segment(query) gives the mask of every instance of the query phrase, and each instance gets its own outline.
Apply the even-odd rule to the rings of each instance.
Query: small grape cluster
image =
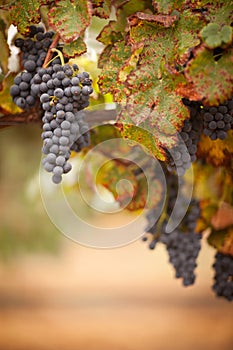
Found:
[[[215,256],[215,261],[213,265],[215,273],[215,274],[214,278],[215,282],[212,288],[215,292],[217,296],[223,297],[232,302],[233,298],[233,256],[223,254],[219,252],[217,252]]]
[[[154,223],[154,217],[157,217],[156,208],[151,209],[147,214],[148,226],[145,231],[153,236],[149,244],[149,249],[154,249],[158,242],[165,244],[169,256],[169,260],[176,272],[175,278],[182,278],[183,284],[185,287],[193,284],[195,280],[195,276],[194,271],[196,267],[196,262],[201,246],[200,244],[201,234],[195,232],[197,220],[200,215],[200,211],[199,202],[193,198],[187,212],[182,221],[176,229],[170,233],[165,232],[168,221],[167,217],[171,215],[176,201],[178,181],[177,175],[167,173],[168,194],[165,219],[163,215],[158,221]],[[184,211],[182,199],[178,206],[178,210]],[[144,236],[142,240],[147,240],[148,236]],[[179,212],[174,213],[179,216]],[[183,197],[184,203],[185,201],[185,197]]]
[[[93,91],[89,74],[85,72],[79,74],[77,65],[64,65],[56,64],[51,67],[39,69],[37,73],[34,77],[34,81],[32,90],[35,95],[40,95],[40,100],[44,114],[42,119],[43,123],[43,130],[42,134],[43,144],[42,151],[46,156],[43,161],[44,168],[49,172],[53,172],[52,181],[57,184],[61,182],[62,178],[62,174],[66,173],[71,170],[71,164],[67,162],[70,157],[70,150],[78,151],[89,144],[89,138],[88,127],[82,117],[80,111],[89,105],[89,96]]]
[[[202,130],[202,119],[200,113],[200,104],[197,102],[190,101],[186,99],[183,99],[183,103],[189,108],[190,118],[184,121],[183,127],[178,136],[179,140],[177,145],[170,150],[170,154],[168,156],[168,163],[167,168],[170,172],[176,170],[179,176],[183,176],[185,172],[191,165],[196,159],[197,146],[201,136]]]
[[[14,80],[14,85],[11,86],[10,93],[16,105],[22,109],[26,109],[31,107],[35,105],[36,101],[36,97],[31,91],[32,80],[38,68],[42,67],[44,61],[47,54],[48,49],[52,42],[52,38],[55,32],[49,31],[45,33],[43,27],[30,26],[29,34],[29,38],[25,39],[21,38],[17,38],[14,43],[16,47],[20,48],[22,55],[22,62],[24,70],[17,75]]]
[[[227,131],[233,128],[233,97],[221,105],[214,107],[204,106],[201,112],[203,119],[204,123],[204,127],[203,131],[204,135],[209,136],[211,140],[221,139],[222,140],[226,139],[227,135]]]

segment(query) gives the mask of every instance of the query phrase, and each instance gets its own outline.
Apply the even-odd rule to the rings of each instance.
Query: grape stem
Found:
[[[54,38],[53,41],[50,46],[43,65],[44,68],[48,65],[52,58],[53,54],[53,50],[56,48],[60,38],[60,35],[57,33]]]
[[[64,63],[64,58],[62,52],[55,48],[51,49],[52,52],[56,52],[58,55],[60,59],[62,67],[63,65],[64,67],[65,61]]]

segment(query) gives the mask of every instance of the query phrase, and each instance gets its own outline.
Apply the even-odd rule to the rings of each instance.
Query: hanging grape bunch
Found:
[[[178,191],[178,176],[172,173],[168,173],[166,177],[168,191],[166,203],[166,207],[164,213],[167,215],[162,215],[160,219],[155,223],[156,212],[156,208],[150,209],[147,215],[148,226],[145,230],[147,234],[142,238],[146,242],[150,236],[149,248],[154,250],[158,242],[163,243],[166,247],[169,257],[169,261],[173,266],[175,270],[175,278],[181,278],[184,286],[188,286],[194,284],[196,276],[195,276],[194,271],[197,265],[196,262],[201,246],[200,242],[201,234],[196,232],[196,222],[200,215],[199,201],[192,199],[187,212],[180,224],[172,232],[168,233],[166,231],[168,220],[174,208]],[[181,202],[185,202],[185,195],[179,199],[181,199],[178,210],[182,211],[184,206]],[[176,217],[179,216],[179,212],[176,212]]]
[[[67,64],[67,59],[62,56],[62,49],[58,50],[53,47],[53,54],[51,60],[43,67],[44,61],[47,55],[48,50],[52,43],[53,32],[44,33],[43,28],[40,27],[30,26],[29,38],[25,39],[19,38],[15,40],[15,45],[20,48],[23,53],[22,59],[24,70],[17,75],[11,88],[10,92],[14,102],[22,109],[27,109],[33,106],[40,101],[44,114],[42,119],[43,125],[42,138],[43,142],[42,153],[47,156],[43,160],[43,165],[45,170],[52,173],[52,180],[55,184],[59,184],[62,180],[62,175],[69,172],[72,167],[68,161],[72,150],[77,152],[89,145],[89,137],[88,126],[83,119],[83,115],[81,111],[89,105],[89,96],[93,91],[92,86],[92,82],[87,72],[79,72],[78,66],[74,64],[72,65]]]

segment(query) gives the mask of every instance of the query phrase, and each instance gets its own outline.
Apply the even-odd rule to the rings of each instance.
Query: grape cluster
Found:
[[[221,139],[222,140],[226,139],[227,135],[227,131],[233,128],[233,97],[224,103],[215,107],[204,106],[201,112],[203,119],[204,123],[204,127],[203,131],[204,135],[209,136],[211,140]]]
[[[215,256],[215,261],[213,265],[215,271],[215,275],[214,278],[215,282],[212,288],[215,292],[217,296],[220,296],[225,298],[230,301],[232,301],[233,299],[233,257],[229,255],[225,255],[219,252],[217,252]]]
[[[40,94],[40,100],[44,114],[42,119],[43,123],[43,130],[42,134],[43,144],[42,151],[46,156],[43,160],[43,165],[46,170],[53,173],[52,181],[57,184],[61,182],[62,178],[62,174],[69,172],[71,169],[71,164],[67,162],[70,157],[71,150],[78,151],[89,144],[89,139],[88,126],[84,121],[80,111],[89,105],[89,96],[93,91],[89,74],[85,72],[79,74],[77,65],[64,65],[56,64],[47,68],[43,68],[39,69],[33,80],[32,92],[35,96]]]
[[[201,246],[200,244],[201,234],[197,234],[195,231],[197,219],[199,218],[200,213],[199,202],[193,199],[190,204],[188,211],[185,216],[180,226],[170,233],[164,233],[161,237],[161,242],[165,244],[169,255],[169,260],[175,269],[176,273],[176,278],[182,278],[184,286],[192,285],[195,281],[195,276],[194,271],[196,267],[196,260],[198,256]]]
[[[201,235],[195,232],[197,219],[199,218],[200,214],[199,202],[194,199],[191,202],[187,212],[182,221],[176,229],[170,233],[165,232],[168,221],[167,217],[171,215],[176,201],[178,180],[176,174],[167,174],[168,195],[167,202],[166,213],[165,218],[159,219],[158,222],[154,223],[154,217],[157,217],[156,208],[151,209],[147,214],[148,226],[145,231],[153,236],[149,244],[149,249],[154,249],[158,242],[165,244],[169,256],[169,260],[175,269],[176,273],[175,278],[182,278],[183,284],[185,287],[193,284],[195,280],[195,276],[194,271],[196,267],[196,261],[201,247],[200,243]],[[185,197],[183,197],[177,209],[183,211],[184,207]],[[146,240],[149,238],[145,235],[142,240]],[[179,216],[179,212],[174,213]]]
[[[17,38],[14,43],[16,47],[20,48],[22,55],[22,62],[24,70],[17,75],[14,80],[14,85],[11,86],[10,93],[16,105],[23,109],[31,108],[36,102],[36,96],[31,93],[32,80],[38,68],[42,67],[45,58],[47,54],[47,51],[52,42],[52,38],[54,34],[51,30],[45,33],[42,27],[31,26],[29,33],[29,38],[25,39],[21,38]]]
[[[48,67],[43,68],[43,64],[49,48],[51,44],[54,33],[50,31],[45,33],[42,27],[30,26],[29,38],[25,39],[20,38],[15,40],[15,45],[20,48],[22,52],[22,61],[24,69],[15,79],[10,91],[14,101],[17,105],[23,109],[27,109],[34,105],[39,98],[44,113],[42,118],[43,126],[42,136],[43,142],[42,153],[46,155],[43,161],[43,165],[46,171],[53,173],[52,179],[55,184],[61,183],[62,175],[71,170],[71,165],[68,161],[72,150],[78,152],[84,147],[88,146],[90,142],[89,128],[83,117],[82,110],[89,105],[89,95],[93,92],[91,80],[88,73],[84,72],[80,73],[77,64],[71,65],[67,64],[61,65],[61,59],[54,54]],[[63,57],[65,64],[67,59]]]
[[[23,71],[16,76],[14,80],[14,85],[11,86],[10,93],[16,105],[22,109],[27,109],[35,105],[37,98],[32,92],[31,88],[33,84],[33,78],[37,71],[42,67],[49,48],[52,42],[52,39],[54,35],[53,31],[44,32],[44,28],[39,26],[30,26],[28,35],[29,37],[25,39],[21,38],[17,38],[14,43],[16,47],[20,48],[22,55],[22,59]],[[60,64],[60,59],[55,57],[56,55],[54,52],[53,57],[54,55],[51,65]],[[64,58],[66,63],[68,58]]]
[[[179,140],[177,145],[170,150],[170,154],[168,156],[168,163],[167,167],[170,172],[176,169],[178,175],[183,176],[185,172],[191,165],[196,159],[197,145],[200,140],[201,135],[202,131],[202,119],[200,113],[200,104],[197,102],[190,101],[186,99],[183,99],[183,103],[189,108],[190,118],[184,121],[182,129],[179,134]]]

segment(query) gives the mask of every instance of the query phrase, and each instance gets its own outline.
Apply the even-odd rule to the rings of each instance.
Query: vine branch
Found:
[[[50,46],[45,59],[43,66],[45,68],[52,58],[53,54],[53,49],[56,48],[60,38],[60,34],[59,36],[58,32],[55,36],[53,41]]]
[[[41,124],[42,122],[43,111],[37,108],[33,108],[29,110],[21,112],[22,113],[3,115],[5,116],[0,117],[0,128],[19,125],[32,123],[36,123]],[[112,110],[84,111],[84,118],[87,123],[91,126],[97,125],[103,123],[116,120],[117,113],[115,109],[110,109]]]

